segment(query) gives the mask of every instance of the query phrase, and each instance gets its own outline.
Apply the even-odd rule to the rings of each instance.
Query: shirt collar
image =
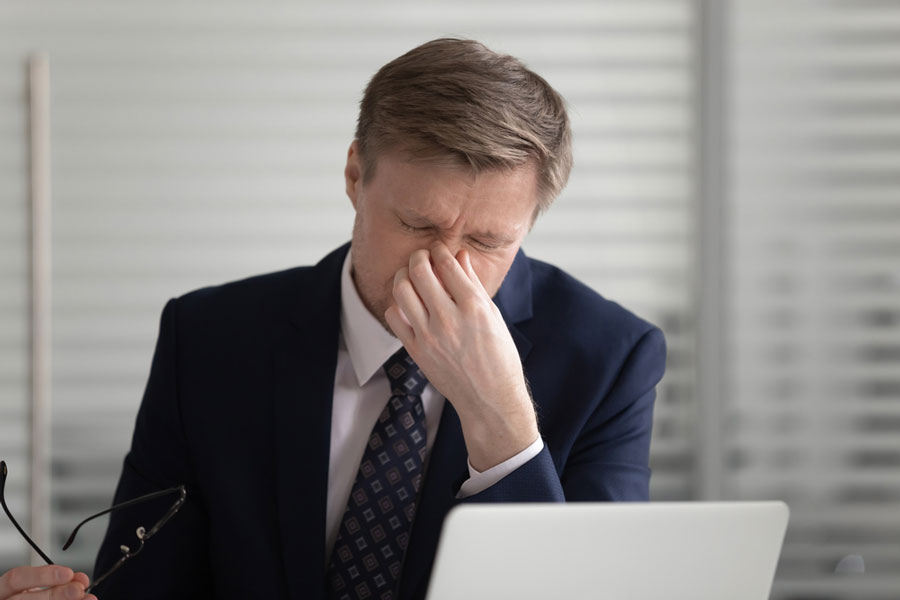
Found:
[[[346,255],[341,274],[341,332],[359,385],[363,386],[383,365],[388,359],[402,347],[401,342],[384,328],[380,322],[372,315],[362,302],[351,276],[351,249]]]

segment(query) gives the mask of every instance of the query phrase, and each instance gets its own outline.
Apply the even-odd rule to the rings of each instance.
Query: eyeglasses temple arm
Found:
[[[5,486],[8,470],[5,461],[0,461],[0,503],[6,515],[21,535],[48,565],[54,565],[53,561],[43,552],[27,534],[18,523],[9,510],[5,501]]]
[[[76,526],[63,546],[64,551],[70,547],[74,540],[80,528],[91,520],[112,512],[119,509],[125,508],[166,495],[176,492],[179,492],[183,496],[186,494],[185,485],[179,486],[152,493],[118,504],[86,518]]]
[[[97,579],[91,582],[89,586],[85,589],[85,593],[89,593],[101,583],[114,573],[125,563],[127,559],[126,557],[122,557],[114,564],[112,568]]]
[[[149,539],[178,512],[184,503],[186,498],[186,493],[183,492],[166,514],[148,531],[146,531],[143,537],[145,541]]]

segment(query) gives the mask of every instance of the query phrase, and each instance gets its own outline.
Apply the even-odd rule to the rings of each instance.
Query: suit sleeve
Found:
[[[540,453],[521,467],[482,492],[466,498],[463,502],[554,502],[577,501],[640,501],[649,499],[649,453],[655,388],[664,373],[666,349],[664,337],[659,329],[653,328],[641,337],[624,360],[614,381],[579,432],[563,465],[558,469],[547,443]]]
[[[208,521],[203,501],[196,489],[180,415],[177,376],[177,302],[171,299],[162,312],[160,330],[148,381],[137,418],[131,448],[125,459],[121,476],[115,493],[114,504],[156,491],[184,484],[187,488],[186,503],[157,534],[147,541],[140,554],[131,559],[96,588],[96,594],[104,600],[155,598],[213,598],[208,556]],[[96,561],[94,579],[106,572],[121,556],[120,545],[128,545],[134,550],[138,544],[135,531],[139,525],[149,529],[163,516],[178,496],[172,495],[115,512],[111,515],[107,531]]]

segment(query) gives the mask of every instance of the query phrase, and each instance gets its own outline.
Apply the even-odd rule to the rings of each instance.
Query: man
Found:
[[[345,170],[346,191],[356,212],[351,243],[326,256],[320,263],[192,292],[167,304],[143,402],[116,495],[117,502],[184,483],[188,501],[140,553],[96,589],[100,598],[423,598],[441,526],[447,511],[458,502],[645,500],[648,495],[648,459],[654,389],[663,374],[665,349],[661,332],[550,265],[529,259],[519,249],[528,230],[566,184],[571,164],[569,123],[561,96],[513,57],[496,54],[474,41],[440,39],[420,46],[383,67],[367,86]],[[120,544],[134,544],[134,527],[154,523],[172,500],[114,513],[97,562],[96,577],[118,560]]]

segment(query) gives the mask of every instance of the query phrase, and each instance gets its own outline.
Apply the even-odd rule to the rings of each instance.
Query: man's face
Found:
[[[392,290],[394,274],[407,264],[413,251],[428,248],[437,241],[445,243],[454,255],[463,248],[468,251],[474,269],[488,293],[493,296],[499,288],[523,239],[532,225],[538,198],[537,175],[530,164],[510,171],[489,171],[475,177],[465,168],[412,161],[400,153],[387,152],[378,156],[374,177],[366,184],[362,184],[360,159],[355,141],[350,147],[345,174],[347,191],[356,211],[352,240],[352,274],[357,289],[368,310],[390,331],[384,319],[384,313],[393,302]]]

